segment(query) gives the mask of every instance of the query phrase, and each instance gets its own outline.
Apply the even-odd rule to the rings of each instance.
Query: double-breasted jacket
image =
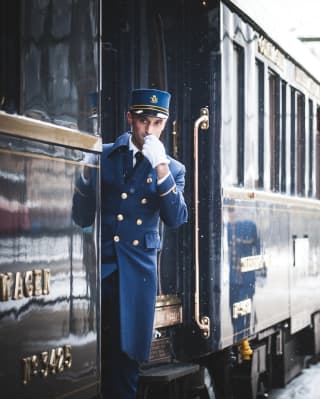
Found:
[[[129,150],[129,143],[130,133],[127,132],[118,137],[114,144],[104,144],[101,159],[101,256],[102,268],[114,267],[114,261],[119,274],[121,348],[130,357],[139,361],[148,360],[151,344],[157,285],[157,252],[160,248],[159,224],[160,218],[166,225],[176,228],[187,221],[187,209],[183,195],[185,176],[185,169],[184,165],[168,156],[170,160],[169,166],[170,174],[161,184],[157,184],[157,173],[145,156],[137,166],[133,167],[132,151]],[[86,184],[80,179],[76,186],[74,205],[76,215],[80,210],[80,203],[76,201],[82,201],[82,210],[86,196],[94,196],[90,191],[90,185]],[[89,219],[85,212],[81,215],[82,219]],[[78,219],[78,223],[83,225],[87,221]]]

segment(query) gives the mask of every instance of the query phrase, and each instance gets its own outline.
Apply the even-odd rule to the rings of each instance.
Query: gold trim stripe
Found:
[[[272,203],[276,203],[285,205],[296,206],[300,206],[319,209],[320,207],[320,202],[318,199],[305,197],[291,196],[287,194],[279,193],[274,193],[256,190],[245,189],[237,188],[222,188],[223,198],[228,198],[238,200],[247,200],[252,202],[259,201],[268,201]]]
[[[18,115],[11,115],[0,111],[0,132],[21,137],[59,145],[97,152],[102,152],[102,141],[101,137],[95,136],[68,128],[33,119]]]
[[[176,187],[176,184],[174,184],[168,191],[159,195],[159,197],[163,197],[167,195],[171,192],[174,192],[175,195],[177,193],[175,192],[174,191]]]
[[[303,214],[308,215],[312,214],[319,215],[319,213],[320,203],[318,209],[313,207],[309,207],[305,209],[302,209],[298,207],[288,207],[284,208],[275,207],[277,208],[272,208],[272,212],[282,213],[289,214],[287,213],[299,215]],[[233,208],[236,210],[248,210],[252,209],[253,205],[252,204],[248,204],[246,205],[224,205],[224,208],[229,208],[227,209]],[[255,210],[264,211],[269,211],[269,213],[271,209],[270,206],[262,205],[258,204],[260,205],[254,205],[255,209]]]
[[[153,105],[145,104],[138,104],[140,105],[135,105],[130,108],[132,110],[138,110],[142,108],[146,109],[157,110],[155,111],[160,111],[164,112],[168,114],[168,110],[165,108]]]

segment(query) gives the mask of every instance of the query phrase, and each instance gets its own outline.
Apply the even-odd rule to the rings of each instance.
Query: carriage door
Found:
[[[171,112],[165,137],[166,147],[171,155],[182,162],[186,167],[185,198],[188,206],[189,216],[188,223],[177,230],[162,228],[163,245],[159,255],[158,268],[159,272],[158,305],[163,301],[163,307],[157,308],[156,315],[168,325],[169,320],[177,324],[182,322],[184,326],[184,341],[191,343],[183,348],[183,357],[188,350],[193,357],[193,350],[199,342],[204,352],[219,339],[219,330],[212,328],[213,315],[219,319],[219,306],[215,296],[215,286],[220,280],[219,274],[220,232],[220,221],[219,156],[219,125],[220,95],[219,90],[220,68],[220,37],[219,33],[220,7],[217,1],[168,1],[154,2],[151,8],[159,22],[158,36],[161,41],[161,55],[164,61],[157,64],[165,66],[163,71],[168,90],[172,93]],[[179,319],[178,307],[181,302],[182,315]],[[172,308],[165,307],[165,303],[172,303]],[[179,348],[175,347],[175,353],[179,353]],[[157,75],[149,82],[154,82]],[[178,328],[176,336],[180,333]]]
[[[117,136],[128,130],[126,115],[132,89],[152,87],[162,90],[167,90],[172,93],[171,114],[166,129],[161,136],[169,154],[179,159],[182,155],[180,130],[177,126],[177,111],[178,101],[182,101],[181,84],[176,62],[178,55],[174,52],[179,50],[173,32],[176,22],[172,14],[177,14],[179,10],[178,3],[166,1],[162,2],[139,0],[133,1],[127,0],[114,3],[110,7],[106,2],[102,2],[102,115],[101,119],[103,142],[113,142]],[[161,222],[159,227],[162,244],[158,254],[158,293],[156,309],[155,326],[158,335],[163,327],[180,324],[182,320],[181,289],[181,277],[179,271],[182,265],[182,250],[179,244],[183,229],[175,230],[169,230]],[[171,48],[168,50],[168,44],[172,39]]]
[[[189,222],[178,229],[170,229],[160,224],[160,234],[162,238],[162,245],[158,255],[158,293],[155,322],[155,333],[161,336],[167,327],[187,323],[191,324],[192,337],[203,339],[203,332],[193,321],[196,312],[202,315],[212,312],[213,300],[207,298],[209,292],[213,292],[212,262],[220,245],[215,241],[217,237],[215,220],[219,220],[220,216],[216,214],[218,207],[212,207],[213,203],[217,203],[218,189],[214,190],[215,180],[219,178],[219,155],[212,152],[219,150],[219,143],[214,143],[213,129],[219,130],[213,121],[218,119],[212,112],[218,112],[218,99],[213,97],[213,93],[217,93],[219,51],[219,2],[214,1],[140,0],[131,1],[127,0],[111,5],[116,8],[111,11],[103,2],[102,27],[103,36],[102,55],[102,132],[104,142],[110,141],[127,129],[125,115],[131,90],[135,88],[152,87],[162,90],[168,90],[171,94],[170,116],[165,131],[162,136],[168,153],[186,166],[185,198],[189,209]],[[193,138],[195,121],[200,117],[202,108],[211,113],[211,133],[201,134],[201,127],[199,133],[198,187],[199,197],[196,201],[199,206],[198,213],[199,227],[198,233],[199,246],[197,250],[201,265],[198,271],[201,278],[197,284],[195,280],[195,207],[194,150]],[[207,304],[205,309],[195,309],[193,301],[195,291],[199,290],[198,301]]]

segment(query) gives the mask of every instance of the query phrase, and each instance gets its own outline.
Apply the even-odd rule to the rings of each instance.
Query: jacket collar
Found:
[[[120,148],[129,148],[129,141],[131,134],[130,132],[126,132],[119,136],[115,141],[108,155],[109,156],[113,153]]]

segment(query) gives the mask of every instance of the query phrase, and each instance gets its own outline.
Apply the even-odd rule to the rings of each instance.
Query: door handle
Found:
[[[195,217],[194,230],[195,252],[195,283],[194,304],[195,308],[194,310],[195,320],[202,332],[203,337],[209,338],[210,334],[210,319],[208,316],[204,316],[200,317],[200,292],[199,249],[199,218],[198,175],[199,160],[198,151],[198,138],[199,128],[206,131],[209,127],[209,111],[207,107],[200,109],[200,117],[195,121],[194,126],[194,201]]]
[[[172,126],[172,153],[174,158],[178,158],[178,135],[177,126],[177,122],[178,121],[174,120]]]

